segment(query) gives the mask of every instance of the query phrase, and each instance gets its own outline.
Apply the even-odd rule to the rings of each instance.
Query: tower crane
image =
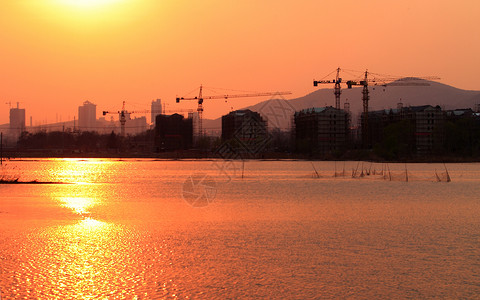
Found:
[[[176,103],[186,100],[196,100],[198,104],[197,108],[198,116],[198,136],[202,136],[203,132],[202,121],[202,115],[204,110],[203,105],[204,100],[209,99],[209,100],[218,99],[238,98],[253,97],[269,96],[282,95],[287,95],[292,93],[290,92],[273,92],[253,93],[237,94],[229,95],[229,94],[209,96],[203,96],[203,85],[200,85],[198,97],[188,97],[190,98],[182,97],[176,97]]]
[[[383,77],[377,77],[369,78],[370,74],[378,75],[374,73],[369,73],[367,69],[364,73],[364,79],[359,81],[351,80],[346,82],[348,88],[350,89],[354,86],[359,85],[363,86],[362,94],[363,112],[362,135],[364,146],[369,147],[370,145],[370,138],[368,132],[368,123],[369,101],[370,100],[368,88],[369,84],[375,86],[379,85],[384,87],[391,86],[430,86],[429,82],[422,82],[425,80],[436,80],[441,79],[437,76],[415,77],[397,77],[393,76]]]
[[[195,111],[192,109],[178,109],[174,110],[166,110],[161,113],[176,113],[185,112],[192,113]]]
[[[4,103],[9,105],[9,109],[13,108],[12,107],[12,102],[11,101]],[[17,100],[16,105],[17,110],[19,108],[19,104],[24,102],[18,102]]]
[[[125,101],[123,101],[122,110],[120,111],[103,111],[103,115],[105,116],[107,114],[119,114],[119,119],[121,126],[121,136],[124,137],[125,137],[125,124],[127,120],[127,115],[129,115],[135,113],[146,113],[150,112],[148,110],[136,111],[127,111],[125,108]]]
[[[103,111],[103,115],[110,114],[119,114],[119,119],[121,126],[121,136],[125,138],[125,125],[127,120],[127,116],[134,113],[149,113],[152,111],[150,110],[131,111],[127,111],[125,108],[125,101],[123,101],[122,110],[120,111]],[[168,110],[163,112],[175,112],[173,113],[180,112],[193,112],[193,110],[191,109],[187,109],[183,110]]]
[[[195,111],[192,109],[167,109],[166,106],[170,107],[171,106],[167,103],[163,103],[162,114],[171,113],[192,113]]]
[[[191,113],[193,116],[193,109],[183,109],[171,110],[167,110],[163,109],[161,113],[157,113],[156,112],[155,117],[152,121],[152,122],[156,127],[156,120],[155,120],[158,115],[174,114],[177,113],[188,113],[189,118]],[[150,112],[152,111],[147,111]]]
[[[332,80],[322,80],[318,81],[314,80],[312,84],[316,87],[319,84],[329,84],[333,83],[335,84],[334,88],[335,102],[335,107],[336,109],[340,109],[340,102],[341,88],[340,84],[342,80],[342,78],[340,78],[340,68],[337,68],[336,73],[336,78]]]
[[[423,82],[414,82],[420,80],[434,80],[441,79],[435,76],[421,77],[405,77],[391,76],[375,78],[368,78],[368,74],[374,74],[367,71],[364,74],[364,80],[351,80],[343,81],[340,75],[341,68],[336,68],[336,75],[335,79],[331,80],[314,80],[312,84],[316,87],[320,84],[334,84],[335,108],[340,109],[341,82],[345,82],[350,90],[354,85],[361,85],[364,87],[363,92],[364,111],[368,111],[368,102],[369,98],[368,93],[368,83],[373,83],[373,85],[390,86],[427,86],[430,84]],[[330,76],[333,72],[328,75],[324,77]]]

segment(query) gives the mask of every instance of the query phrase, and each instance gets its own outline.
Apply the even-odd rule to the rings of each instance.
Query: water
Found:
[[[2,299],[33,298],[47,299],[86,298],[170,299],[257,298],[297,299],[316,298],[476,298],[480,292],[480,199],[479,194],[480,164],[447,164],[452,182],[436,182],[435,169],[440,176],[445,167],[440,164],[407,164],[409,181],[405,183],[405,164],[389,164],[395,181],[384,180],[378,174],[352,179],[352,170],[362,165],[356,162],[314,162],[319,179],[309,161],[253,161],[230,163],[222,161],[180,161],[81,159],[11,160],[2,170],[3,176],[18,177],[23,181],[63,182],[54,184],[0,185],[0,287]],[[382,170],[382,164],[364,163],[364,169]],[[344,165],[348,176],[333,178],[333,173],[343,171]]]

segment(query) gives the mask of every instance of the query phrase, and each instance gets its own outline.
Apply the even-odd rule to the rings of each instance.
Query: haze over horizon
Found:
[[[480,3],[475,1],[405,1],[394,3],[372,0],[360,4],[356,1],[324,2],[306,0],[299,2],[249,1],[235,2],[214,0],[191,3],[187,1],[121,0],[74,1],[70,0],[26,0],[22,1],[1,1],[0,6],[0,42],[1,87],[0,92],[0,124],[8,122],[8,102],[18,102],[35,121],[55,122],[58,113],[64,121],[78,114],[77,108],[85,99],[97,104],[97,115],[103,110],[121,110],[122,101],[126,101],[128,110],[148,109],[151,101],[160,97],[169,110],[196,108],[196,102],[175,103],[175,96],[195,96],[199,85],[242,91],[291,91],[290,99],[303,96],[316,90],[312,85],[312,79],[320,79],[338,67],[399,76],[439,76],[441,82],[461,89],[480,90],[476,73],[480,66],[478,55],[480,51],[479,28]],[[205,102],[204,118],[216,118],[232,109],[243,108],[268,99],[262,97]],[[223,93],[220,88],[215,94]]]

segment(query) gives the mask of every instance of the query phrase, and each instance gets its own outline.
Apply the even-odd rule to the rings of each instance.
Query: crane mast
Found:
[[[340,101],[341,89],[340,82],[341,84],[341,79],[339,74],[340,72],[340,68],[337,68],[337,72],[336,77],[334,89],[335,101],[335,107],[336,109],[340,109]]]
[[[355,85],[359,85],[363,86],[362,93],[362,102],[363,106],[362,119],[362,138],[364,147],[370,147],[369,122],[368,118],[369,110],[369,101],[370,99],[368,86],[370,82],[374,85],[391,86],[428,86],[431,84],[424,82],[414,82],[417,80],[436,80],[441,78],[435,76],[421,77],[399,77],[393,76],[382,78],[369,78],[370,73],[366,70],[363,74],[363,80],[346,80],[347,88],[351,89]],[[313,81],[314,86],[318,86],[320,84],[329,84],[334,83],[335,108],[340,109],[340,100],[342,79],[340,76],[340,68],[336,68],[336,77],[332,80],[325,80]],[[328,76],[334,72],[331,72]]]
[[[385,87],[390,86],[429,86],[430,84],[426,82],[414,82],[420,80],[437,80],[441,78],[435,76],[419,77],[396,77],[374,78],[369,78],[369,73],[367,69],[364,73],[364,78],[360,81],[354,81],[352,80],[345,82],[350,90],[354,85],[363,85],[362,94],[362,102],[363,106],[362,121],[362,141],[365,148],[371,148],[371,137],[369,131],[369,101],[370,99],[368,86],[370,82],[374,85],[380,85]]]
[[[334,80],[320,80],[318,81],[314,80],[313,83],[314,86],[318,86],[318,84],[329,84],[334,83],[335,106],[336,109],[340,109],[341,86],[342,78],[340,77],[340,73],[341,69],[337,67],[336,72],[336,76]],[[334,72],[330,73],[331,74]]]
[[[125,128],[126,120],[125,101],[123,101],[122,109],[120,113],[120,117],[121,131],[121,136],[124,137],[125,137]]]
[[[196,100],[198,104],[197,107],[198,119],[197,136],[199,137],[203,136],[203,110],[204,112],[203,103],[206,98],[210,100],[217,99],[223,99],[234,98],[255,97],[266,96],[287,95],[292,93],[290,92],[267,92],[238,94],[234,94],[230,95],[229,94],[209,96],[203,96],[203,85],[200,85],[198,97],[192,97],[188,98],[184,97],[176,97],[176,103],[185,100]]]
[[[147,113],[151,112],[147,110],[141,111],[127,111],[125,108],[125,101],[123,101],[122,110],[114,112],[115,111],[103,111],[103,115],[105,116],[107,114],[119,114],[119,120],[121,127],[121,136],[124,137],[125,137],[126,133],[125,130],[125,126],[127,119],[126,120],[127,115],[135,113]]]
[[[200,86],[198,100],[198,105],[197,109],[198,117],[198,128],[199,136],[202,136],[203,134],[202,116],[203,114],[203,97],[202,93],[203,87],[201,84]]]
[[[360,83],[363,84],[362,96],[363,110],[364,121],[362,125],[362,137],[364,137],[363,142],[364,140],[364,147],[369,147],[370,141],[369,143],[368,124],[369,97],[368,82],[368,70],[365,71],[365,76],[363,82]]]

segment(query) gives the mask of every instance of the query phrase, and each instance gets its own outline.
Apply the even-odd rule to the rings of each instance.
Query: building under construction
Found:
[[[23,109],[19,108],[19,104],[17,101],[17,107],[15,108],[10,108],[10,113],[9,132],[10,136],[15,140],[17,140],[20,136],[26,129],[25,124],[25,109]]]
[[[156,116],[155,127],[155,145],[157,152],[162,151],[166,151],[188,149],[192,148],[193,140],[193,122],[192,118],[185,118],[181,114],[165,115],[161,114]]]
[[[222,140],[228,144],[230,148],[229,150],[239,155],[244,156],[244,155],[255,156],[265,151],[270,142],[271,138],[267,130],[267,122],[263,119],[259,113],[247,109],[233,111],[226,115],[222,116]]]
[[[294,116],[295,130],[295,147],[297,152],[302,152],[326,154],[346,149],[348,137],[349,117],[346,111],[329,106],[330,107],[313,108],[305,109],[296,112]]]
[[[234,137],[242,139],[253,139],[265,137],[265,135],[267,132],[267,125],[265,120],[261,117],[259,113],[247,109],[245,110],[239,110],[233,111],[226,115],[222,116],[222,140],[228,140],[234,138]]]
[[[98,127],[97,125],[96,110],[96,104],[94,104],[89,101],[85,101],[82,105],[78,107],[78,129],[82,131],[97,131]]]
[[[389,126],[403,121],[402,135],[404,135],[403,142],[413,149],[410,150],[420,155],[432,153],[433,149],[442,147],[444,134],[443,129],[446,117],[446,113],[438,106],[434,106],[428,105],[403,107],[400,103],[396,109],[388,109],[369,112],[369,126],[366,134],[369,134],[368,140],[370,140],[373,146],[378,143],[385,140],[386,131]]]

